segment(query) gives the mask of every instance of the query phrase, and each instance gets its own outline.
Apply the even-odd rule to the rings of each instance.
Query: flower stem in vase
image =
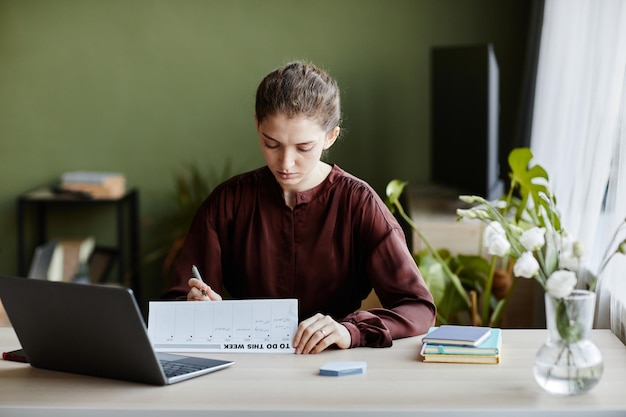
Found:
[[[548,337],[535,356],[534,374],[536,380],[541,387],[550,393],[566,395],[577,395],[587,392],[597,384],[603,372],[603,361],[600,351],[588,338],[592,326],[595,307],[595,293],[584,290],[574,290],[569,296],[562,298],[554,298],[546,294],[545,298],[546,306],[546,321],[548,329]]]

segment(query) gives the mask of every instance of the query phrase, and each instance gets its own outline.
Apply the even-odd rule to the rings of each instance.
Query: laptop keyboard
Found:
[[[209,366],[195,365],[183,364],[175,362],[169,361],[160,360],[161,366],[165,374],[168,378],[186,374],[197,371],[202,370],[207,368]]]

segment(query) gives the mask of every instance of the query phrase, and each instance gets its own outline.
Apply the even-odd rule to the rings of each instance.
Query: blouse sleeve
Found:
[[[220,256],[221,251],[218,237],[215,229],[211,224],[208,213],[208,202],[205,202],[197,212],[187,234],[183,245],[176,261],[170,287],[161,297],[165,299],[185,299],[189,290],[188,281],[192,276],[192,265],[197,266],[205,282],[216,292],[222,294],[222,268]]]
[[[351,333],[352,346],[386,347],[391,346],[393,339],[408,337],[426,333],[429,327],[434,326],[436,309],[432,296],[426,285],[406,244],[404,234],[398,226],[389,232],[372,251],[367,262],[367,274],[383,308],[374,308],[367,311],[357,311],[340,320]]]

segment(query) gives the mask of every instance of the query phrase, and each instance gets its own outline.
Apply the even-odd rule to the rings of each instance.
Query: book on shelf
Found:
[[[426,336],[423,337],[422,342],[432,344],[454,345],[467,346],[475,346],[479,345],[489,337],[491,332],[491,328],[486,327],[463,325],[443,325],[430,329]]]
[[[69,238],[55,239],[39,246],[35,250],[27,278],[45,279],[52,281],[72,281],[79,270],[79,266],[88,264],[91,256],[95,248],[95,239],[92,237],[82,237],[78,238]]]
[[[57,240],[62,249],[63,263],[63,280],[70,281],[76,276],[80,265],[87,265],[92,254],[95,248],[95,239],[92,237],[84,237],[82,238],[71,238],[59,239]]]
[[[33,256],[27,277],[35,279],[40,279],[54,281],[63,281],[63,258],[62,249],[55,240],[53,240],[36,247]]]
[[[491,328],[490,336],[478,346],[467,346],[451,345],[432,343],[424,343],[421,351],[422,355],[430,354],[447,355],[463,355],[488,356],[499,355],[501,350],[502,342],[502,333],[500,328]],[[429,331],[433,331],[437,327],[433,327]]]
[[[90,258],[89,265],[89,275],[91,283],[97,283],[101,284],[106,282],[116,261],[117,255],[115,249],[102,247],[96,247]]]
[[[74,171],[70,172],[66,172],[61,175],[61,182],[59,188],[63,190],[85,193],[94,198],[98,198],[109,199],[122,197],[126,191],[126,182],[124,174],[113,172],[81,171]]]

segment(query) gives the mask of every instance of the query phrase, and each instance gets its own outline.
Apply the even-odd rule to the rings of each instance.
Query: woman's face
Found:
[[[320,161],[323,150],[330,148],[338,136],[339,126],[328,133],[315,121],[306,117],[300,117],[290,118],[282,114],[265,117],[262,123],[257,123],[257,129],[264,159],[278,182],[284,191],[299,192],[307,190],[319,184],[326,176],[325,164]]]

